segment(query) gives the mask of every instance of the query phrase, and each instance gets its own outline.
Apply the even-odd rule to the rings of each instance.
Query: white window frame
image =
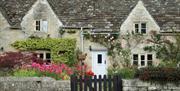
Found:
[[[48,21],[43,19],[39,19],[41,20],[36,20],[35,23],[35,27],[36,25],[35,30],[38,31],[47,33],[48,31]],[[39,24],[37,24],[38,21]],[[38,27],[38,28],[37,29],[37,27]]]
[[[50,51],[36,51],[38,59],[39,57],[40,59],[40,54],[43,54],[43,56],[42,60],[51,60],[52,58],[51,56],[50,59],[47,59],[46,54],[49,53],[50,53],[50,57],[51,55]]]
[[[152,64],[153,66],[154,54],[150,53],[145,54],[147,53],[134,53],[133,52],[132,57],[131,65],[134,66],[133,62],[136,61],[138,62],[138,66],[137,64],[138,68],[141,68],[149,66],[148,65],[148,61],[152,61]],[[141,60],[142,62],[141,57],[143,54],[144,56],[145,57],[143,61],[145,62],[145,65],[141,65]],[[134,55],[138,55],[138,60],[134,60],[134,56],[133,58]],[[152,60],[148,60],[148,55],[152,55]]]
[[[154,55],[150,53],[148,54],[147,55],[147,66],[149,66],[148,63],[150,61],[152,61],[152,66],[153,64]],[[148,55],[152,55],[152,60],[148,60]]]
[[[146,67],[147,65],[147,59],[146,61],[147,57],[146,54],[139,54],[138,65],[138,67]],[[144,56],[144,60],[141,59],[141,56]],[[141,64],[142,61],[144,61],[144,65]]]
[[[132,55],[132,63],[130,64],[134,65],[134,61],[137,61],[137,66],[139,66],[138,60],[139,60],[139,54],[135,53],[133,54]],[[134,60],[134,55],[138,55],[138,59],[137,60]]]
[[[147,34],[147,26],[147,22],[134,22],[134,26],[133,24],[134,30],[135,35],[136,34]],[[142,25],[143,23],[146,24],[146,27],[144,28],[142,28]],[[142,29],[145,29],[146,31],[146,33],[142,33]],[[136,27],[136,23],[138,26],[138,27],[137,29]],[[136,31],[138,28],[138,33]]]

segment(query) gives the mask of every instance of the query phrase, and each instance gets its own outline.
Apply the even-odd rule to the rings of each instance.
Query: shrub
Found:
[[[45,76],[54,78],[60,80],[66,80],[70,79],[70,75],[74,74],[73,73],[73,70],[71,68],[64,64],[57,65],[55,64],[48,65],[44,64],[32,63],[32,65],[31,65],[34,70],[39,73],[39,76]]]
[[[152,68],[146,68],[140,69],[137,73],[137,77],[142,80],[147,81],[152,81],[167,82],[176,82],[180,80],[180,69],[178,68],[174,68],[160,67],[162,68],[158,67],[154,68],[156,67]]]
[[[76,40],[74,39],[56,39],[48,38],[44,39],[40,38],[32,38],[34,39],[29,39],[22,41],[17,41],[11,45],[13,46],[13,47],[22,51],[26,51],[43,50],[50,50],[52,59],[55,63],[64,63],[69,65],[73,65],[75,62],[75,54],[76,44]]]
[[[6,52],[0,55],[0,68],[17,68],[23,65],[24,64],[29,64],[33,61],[32,60],[36,62],[40,62],[39,58],[38,60],[34,53],[26,52],[22,53],[24,52]]]
[[[130,68],[121,68],[113,69],[115,68],[111,68],[109,69],[108,70],[108,74],[111,75],[120,75],[122,78],[127,79],[133,79],[135,75],[136,71],[136,69]]]
[[[32,70],[28,69],[18,69],[20,70],[15,70],[14,72],[14,76],[17,77],[38,77],[39,75],[39,73],[34,70],[30,69]]]

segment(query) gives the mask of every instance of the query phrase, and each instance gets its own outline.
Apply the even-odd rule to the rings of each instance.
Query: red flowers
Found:
[[[86,75],[89,76],[94,76],[94,72],[93,74],[92,70],[90,70],[86,72]]]
[[[58,65],[54,64],[49,65],[43,64],[42,65],[37,63],[32,63],[31,67],[37,71],[41,74],[43,74],[45,76],[50,76],[56,79],[61,79],[66,80],[70,78],[70,74],[71,76],[73,74],[73,70],[69,67],[67,65],[63,64]]]

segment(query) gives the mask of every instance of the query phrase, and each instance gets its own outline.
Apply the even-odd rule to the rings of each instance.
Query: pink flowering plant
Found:
[[[82,76],[94,76],[94,74],[91,70],[87,70],[87,65],[82,65],[84,66],[78,65],[77,65],[73,67],[69,67],[65,64],[54,64],[52,63],[47,65],[46,63],[40,64],[42,63],[38,63],[34,62],[30,65],[25,65],[21,66],[21,68],[17,70],[15,70],[14,75],[14,76],[23,77],[51,77],[56,79],[57,80],[69,80],[71,75]]]
[[[23,76],[27,77],[28,76],[46,77],[51,77],[56,79],[57,80],[68,80],[70,79],[70,75],[74,74],[73,73],[73,70],[71,68],[64,64],[51,64],[47,65],[45,64],[41,64],[33,62],[31,65],[25,65],[20,68],[22,69],[19,69],[14,72],[14,76],[22,77]],[[32,73],[34,74],[29,74],[28,72]],[[25,72],[26,72],[26,74],[22,74]],[[30,75],[27,75],[28,74]]]
[[[52,64],[48,65],[44,64],[32,63],[32,65],[31,65],[33,69],[37,71],[38,72],[40,76],[45,76],[54,78],[60,80],[66,80],[70,79],[70,75],[74,74],[73,73],[73,70],[71,68],[64,64],[56,65],[58,64]]]

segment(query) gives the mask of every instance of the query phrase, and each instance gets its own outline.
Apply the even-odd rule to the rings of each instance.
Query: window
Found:
[[[146,34],[147,30],[147,26],[146,23],[135,23],[134,25],[135,31],[134,29],[135,33]]]
[[[98,64],[101,64],[102,62],[102,55],[100,54],[98,54]]]
[[[41,52],[37,52],[38,56],[37,54],[37,57],[50,63],[51,61],[51,56],[50,52],[45,51],[43,52],[42,50]]]
[[[142,34],[146,34],[146,23],[141,23],[141,32]]]
[[[147,57],[148,64],[147,62],[148,66],[152,66],[153,55],[152,54],[148,54]]]
[[[148,60],[152,60],[153,58],[152,59],[152,54],[148,54],[147,57]]]
[[[139,24],[135,24],[135,33],[139,33]]]
[[[141,55],[141,66],[145,66],[145,55]]]
[[[38,31],[47,32],[48,30],[48,22],[45,20],[40,20],[36,21],[36,31]]]
[[[152,66],[153,64],[153,54],[133,54],[132,59],[132,65],[134,66],[138,66],[139,68],[148,66]]]
[[[133,64],[134,66],[138,66],[138,54],[134,54],[133,57]]]
[[[46,53],[46,58],[47,62],[51,62],[51,54],[50,53]]]
[[[45,54],[41,53],[39,54],[39,58],[44,59],[44,55]]]
[[[36,21],[36,31],[40,31],[40,21]]]

